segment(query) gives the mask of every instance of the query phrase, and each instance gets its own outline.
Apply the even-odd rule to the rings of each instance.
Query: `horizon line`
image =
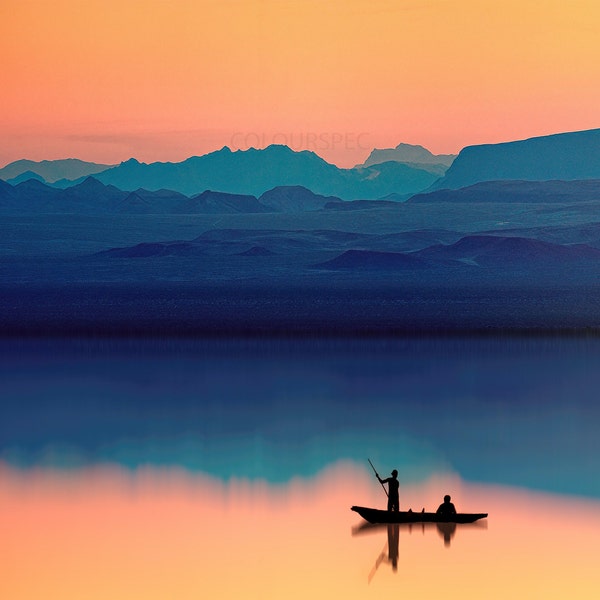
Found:
[[[328,164],[333,165],[342,170],[350,170],[364,164],[374,151],[396,150],[398,146],[405,145],[424,149],[434,156],[458,156],[464,149],[472,147],[487,146],[526,141],[541,138],[570,134],[589,132],[599,130],[600,126],[591,128],[562,131],[541,135],[536,135],[515,139],[510,139],[502,141],[463,145],[457,153],[443,153],[435,154],[422,144],[414,144],[407,142],[399,142],[396,146],[379,148],[374,146],[369,150],[369,154],[363,163],[357,163],[350,167],[342,167],[335,163],[328,160],[316,151],[308,148],[296,149],[287,144],[272,143],[262,147],[250,146],[246,148],[239,148],[233,149],[226,144],[216,149],[200,154],[192,154],[180,160],[156,160],[148,162],[140,160],[134,156],[130,156],[117,162],[108,163],[103,161],[87,160],[74,156],[69,156],[60,158],[36,160],[24,157],[10,161],[1,166],[0,170],[18,162],[25,161],[34,163],[53,162],[72,160],[105,166],[112,168],[133,160],[141,164],[149,165],[154,164],[178,164],[193,158],[199,158],[227,150],[233,153],[256,151],[264,151],[270,148],[277,147],[286,148],[295,153],[307,152],[313,154]]]

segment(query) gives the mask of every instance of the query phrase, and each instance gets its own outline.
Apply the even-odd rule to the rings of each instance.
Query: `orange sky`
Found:
[[[98,162],[116,162],[134,156],[143,161],[178,160],[229,145],[233,149],[287,142],[294,149],[307,148],[344,167],[362,161],[373,147],[390,147],[400,142],[421,143],[437,153],[456,152],[468,144],[501,141],[600,126],[600,4],[595,0],[501,0],[236,0],[4,0],[0,5],[0,52],[2,59],[0,106],[0,165],[19,158],[44,159],[77,157]]]

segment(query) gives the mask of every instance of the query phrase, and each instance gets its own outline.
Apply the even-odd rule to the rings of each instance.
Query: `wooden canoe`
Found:
[[[367,521],[371,523],[419,523],[423,522],[440,523],[470,523],[487,517],[488,513],[459,513],[448,515],[431,512],[426,512],[400,511],[397,512],[357,506],[352,506],[351,510],[356,512]]]

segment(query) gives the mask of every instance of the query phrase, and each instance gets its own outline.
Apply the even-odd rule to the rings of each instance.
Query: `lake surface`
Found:
[[[398,593],[420,598],[597,598],[600,590],[596,545],[600,535],[600,406],[596,398],[600,383],[600,340],[589,338],[436,338],[397,340],[53,340],[15,339],[0,341],[0,559],[4,567],[0,597],[15,599],[145,598],[364,598]],[[434,510],[448,492],[461,512],[489,512],[487,520],[450,529],[433,526],[368,527],[350,508],[353,504],[385,507],[385,494],[367,465],[369,457],[384,476],[394,468],[399,469],[401,509]]]

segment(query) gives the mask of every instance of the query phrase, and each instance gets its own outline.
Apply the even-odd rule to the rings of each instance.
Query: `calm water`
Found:
[[[381,341],[67,341],[15,340],[0,342],[0,559],[4,565],[0,597],[15,599],[146,598],[363,598],[398,592],[412,597],[481,598],[596,598],[600,592],[596,545],[600,535],[600,403],[596,400],[600,382],[600,341],[592,339],[491,339]],[[400,508],[434,509],[449,492],[460,511],[490,513],[488,520],[444,530],[435,526],[367,527],[350,505],[385,506],[385,495],[369,469],[368,456],[384,475],[397,467],[401,484]]]

